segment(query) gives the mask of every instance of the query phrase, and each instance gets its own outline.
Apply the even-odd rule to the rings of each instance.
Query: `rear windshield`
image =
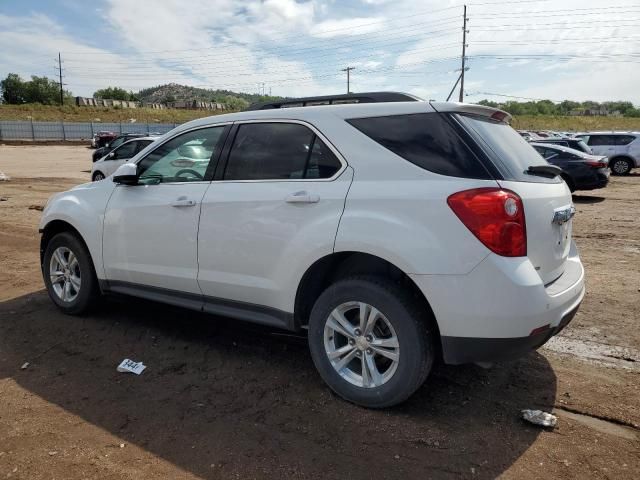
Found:
[[[494,164],[501,172],[505,180],[544,183],[556,183],[560,181],[559,177],[552,179],[536,175],[525,173],[531,165],[548,165],[545,159],[523,138],[510,125],[481,116],[461,114],[455,116],[474,138]]]

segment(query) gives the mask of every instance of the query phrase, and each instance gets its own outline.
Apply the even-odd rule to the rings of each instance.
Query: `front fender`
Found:
[[[68,191],[57,194],[50,198],[43,212],[39,225],[40,232],[44,232],[53,222],[65,222],[75,229],[80,234],[88,249],[93,260],[96,274],[101,279],[105,278],[102,257],[102,239],[104,216],[106,206],[115,186],[110,180],[102,181],[80,185]]]

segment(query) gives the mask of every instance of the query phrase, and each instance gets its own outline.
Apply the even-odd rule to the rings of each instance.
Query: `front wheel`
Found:
[[[73,315],[85,313],[94,303],[98,295],[98,289],[97,280],[90,255],[84,243],[70,232],[65,232],[55,235],[49,242],[45,250],[42,267],[44,282],[51,300],[64,312]]]
[[[434,342],[427,313],[421,304],[400,286],[381,278],[373,277],[352,277],[337,282],[328,288],[317,300],[312,310],[309,325],[309,345],[314,363],[324,381],[339,395],[349,401],[370,408],[384,408],[403,402],[421,386],[430,371],[435,355]]]
[[[630,173],[632,167],[631,163],[628,159],[620,158],[616,158],[611,160],[609,166],[613,174],[618,175],[626,175]]]
[[[99,172],[94,173],[92,179],[94,182],[103,180],[106,177],[102,173],[98,171]]]

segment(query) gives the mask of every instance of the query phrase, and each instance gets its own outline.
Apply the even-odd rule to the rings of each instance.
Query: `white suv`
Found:
[[[589,132],[591,133],[580,134],[576,136],[584,141],[592,150],[595,155],[606,155],[609,159],[609,166],[613,174],[620,175],[625,175],[630,173],[631,169],[640,167],[640,133],[636,132]]]
[[[102,292],[125,294],[295,331],[307,329],[310,351],[320,375],[333,390],[350,401],[369,407],[385,407],[404,401],[425,381],[435,359],[454,364],[511,359],[539,347],[571,321],[584,295],[584,271],[570,233],[574,209],[569,189],[552,167],[506,123],[508,113],[475,105],[413,101],[248,111],[200,119],[175,128],[119,168],[110,180],[82,185],[51,197],[40,223],[42,271],[51,300],[67,314],[84,313]]]

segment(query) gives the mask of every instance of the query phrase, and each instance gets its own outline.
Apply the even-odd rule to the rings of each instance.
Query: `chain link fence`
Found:
[[[171,123],[114,123],[92,122],[61,122],[15,121],[0,121],[0,141],[71,141],[90,140],[97,131],[111,131],[117,133],[163,134],[174,128],[179,124]]]

